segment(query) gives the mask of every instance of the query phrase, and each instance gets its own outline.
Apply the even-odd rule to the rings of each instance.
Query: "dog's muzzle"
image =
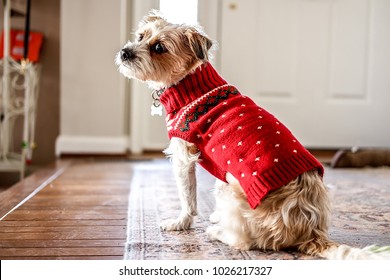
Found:
[[[129,61],[135,58],[135,54],[132,50],[127,48],[123,48],[120,53],[122,61]]]

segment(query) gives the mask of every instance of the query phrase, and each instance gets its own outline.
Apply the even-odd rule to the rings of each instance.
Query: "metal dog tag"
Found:
[[[159,90],[154,90],[152,93],[152,97],[153,101],[151,107],[151,115],[153,116],[157,115],[162,116],[162,106],[160,101],[160,97],[164,90],[165,89],[161,89]]]
[[[151,115],[153,116],[157,115],[162,116],[162,107],[160,103],[158,106],[155,106],[153,103],[151,106]]]

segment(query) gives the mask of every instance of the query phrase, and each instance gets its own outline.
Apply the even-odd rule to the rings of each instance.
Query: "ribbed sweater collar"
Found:
[[[198,98],[212,90],[227,83],[217,72],[209,62],[208,62],[198,67],[193,73],[188,75],[177,84],[172,86],[168,88],[162,93],[160,97],[160,101],[165,108],[168,114],[179,110]]]

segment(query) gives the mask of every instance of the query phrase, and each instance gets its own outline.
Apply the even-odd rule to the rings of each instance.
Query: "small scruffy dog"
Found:
[[[182,210],[178,218],[165,221],[160,225],[163,230],[185,230],[191,227],[193,219],[197,214],[195,164],[199,163],[218,179],[215,188],[216,208],[209,220],[215,224],[206,230],[210,238],[221,241],[236,248],[245,250],[257,248],[268,250],[295,248],[301,252],[326,258],[354,259],[385,256],[384,250],[373,247],[359,249],[337,244],[328,238],[330,211],[327,190],[322,181],[323,167],[297,140],[286,127],[273,116],[220,77],[208,60],[213,43],[198,27],[168,23],[158,11],[153,11],[139,23],[135,42],[128,42],[117,55],[116,60],[120,72],[127,77],[147,82],[154,90],[152,108],[158,111],[161,104],[165,107],[167,128],[171,142],[166,152],[171,158],[178,187]]]

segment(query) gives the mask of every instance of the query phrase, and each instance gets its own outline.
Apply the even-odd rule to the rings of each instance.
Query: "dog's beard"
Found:
[[[145,57],[146,56],[138,55],[135,58],[130,61],[123,61],[121,57],[121,53],[119,51],[116,56],[115,62],[118,67],[118,70],[121,74],[130,79],[136,79],[142,81],[147,81],[150,74],[148,73],[153,73],[153,69],[151,69],[147,66],[151,64],[150,63]]]
[[[120,52],[116,55],[115,62],[118,67],[118,70],[121,74],[130,79],[135,79],[144,82],[148,83],[150,87],[154,89],[158,89],[169,86],[176,81],[170,78],[174,75],[171,71],[171,65],[167,66],[161,65],[161,61],[159,62],[155,60],[153,61],[149,53],[144,53],[138,50],[137,54],[134,58],[129,61],[125,61],[121,58],[121,54]],[[185,73],[185,68],[175,65],[180,69],[179,73]]]

